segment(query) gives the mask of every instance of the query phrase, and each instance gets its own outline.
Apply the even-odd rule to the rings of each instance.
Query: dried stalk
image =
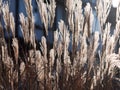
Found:
[[[50,4],[47,3],[49,2],[45,3],[44,2],[43,0],[36,0],[38,5],[39,11],[41,18],[42,22],[43,22],[46,34],[47,36],[48,34],[48,28],[51,27],[52,27],[54,20],[55,16],[55,12],[56,4],[55,0],[50,0]]]
[[[2,10],[3,15],[1,14],[5,23],[5,27],[0,22],[0,89],[8,89],[12,90],[21,89],[44,90],[89,90],[87,89],[94,90],[100,90],[104,89],[109,90],[113,90],[113,87],[116,88],[113,82],[117,78],[116,86],[119,82],[119,78],[117,75],[120,68],[120,47],[118,54],[114,52],[118,41],[118,44],[120,44],[119,36],[120,32],[120,11],[119,9],[120,5],[118,6],[117,11],[116,26],[113,34],[110,33],[111,28],[111,24],[106,22],[111,6],[111,0],[98,0],[96,8],[97,12],[98,22],[100,22],[100,26],[102,33],[96,32],[91,31],[94,29],[93,24],[95,19],[93,13],[93,9],[89,3],[87,3],[83,11],[82,6],[82,0],[65,0],[65,7],[67,15],[67,23],[62,20],[58,23],[58,29],[54,33],[54,37],[53,48],[49,50],[48,48],[46,37],[42,36],[40,44],[40,48],[36,49],[35,37],[34,30],[34,23],[31,0],[25,0],[25,4],[27,16],[25,17],[23,13],[20,14],[21,29],[25,43],[18,43],[19,39],[15,38],[15,26],[13,14],[9,12],[9,7],[8,3],[4,4],[0,1],[0,10]],[[38,7],[42,21],[44,25],[46,35],[48,35],[48,28],[52,28],[54,21],[56,4],[55,0],[48,0],[51,1],[46,3],[42,0],[37,0]],[[12,30],[12,43],[6,44],[5,40],[3,28],[5,28],[9,34]],[[30,44],[35,48],[28,48]],[[8,48],[11,49],[11,54],[10,56]],[[98,49],[101,44],[102,49]],[[118,71],[115,69],[118,68]],[[105,28],[102,27],[105,26]]]
[[[28,20],[27,18],[28,22],[27,20],[28,24],[28,30],[29,36],[28,40],[33,47],[36,48],[35,39],[34,26],[34,18],[32,10],[32,3],[31,5],[32,1],[33,0],[24,0],[25,2],[26,9],[27,15]]]

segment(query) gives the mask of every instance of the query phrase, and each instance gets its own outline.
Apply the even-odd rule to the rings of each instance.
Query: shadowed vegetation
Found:
[[[48,28],[52,29],[54,23],[56,7],[56,0],[49,0],[49,2],[46,0],[36,0],[38,7],[40,15],[41,20],[43,24],[45,34],[46,35],[42,37],[40,42],[36,40],[34,31],[35,29],[34,22],[34,18],[32,8],[31,0],[23,0],[26,8],[27,16],[26,18],[23,13],[19,13],[20,21],[20,25],[23,37],[23,38],[16,37],[15,32],[15,25],[13,13],[9,11],[9,7],[8,3],[3,3],[0,1],[0,18],[3,18],[4,26],[1,20],[0,27],[0,90],[120,90],[120,46],[119,48],[120,42],[120,3],[116,11],[116,25],[112,35],[110,32],[111,28],[111,24],[108,22],[106,22],[108,16],[111,8],[111,0],[97,0],[97,4],[95,10],[97,14],[98,21],[100,25],[99,27],[93,27],[93,22],[94,24],[95,19],[91,5],[88,2],[83,9],[81,0],[64,0],[64,2],[66,13],[66,21],[60,20],[57,30],[53,30],[54,32],[54,39],[53,43],[50,47],[47,38],[49,32]],[[115,49],[118,43],[118,52],[115,53]],[[6,30],[7,36],[6,38],[4,30]]]

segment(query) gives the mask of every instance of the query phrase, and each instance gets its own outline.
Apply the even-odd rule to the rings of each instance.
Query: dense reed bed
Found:
[[[99,23],[100,23],[99,32],[97,31],[99,27],[93,27],[93,23],[95,19],[91,5],[88,2],[83,9],[81,0],[64,0],[64,2],[66,13],[66,21],[62,20],[59,23],[57,30],[53,30],[54,32],[54,39],[53,44],[50,49],[47,38],[49,30],[48,28],[52,29],[55,17],[56,5],[56,0],[49,0],[49,3],[42,0],[36,0],[38,6],[41,19],[43,24],[45,34],[46,35],[42,37],[40,42],[36,42],[35,33],[34,18],[32,8],[31,0],[24,0],[25,5],[27,14],[26,18],[23,13],[19,13],[20,21],[21,25],[20,25],[23,37],[22,40],[15,36],[15,24],[13,14],[9,11],[9,7],[8,2],[4,3],[0,0],[0,18],[3,18],[4,24],[0,23],[0,90],[119,90],[120,88],[120,46],[119,48],[120,42],[120,3],[116,12],[116,25],[112,35],[111,32],[111,23],[106,22],[108,16],[111,8],[111,0],[97,0],[97,4],[95,9]],[[119,44],[117,48],[119,52],[114,52],[117,44]],[[3,35],[5,35],[4,29],[7,33],[7,38]],[[95,30],[93,33],[93,29]]]

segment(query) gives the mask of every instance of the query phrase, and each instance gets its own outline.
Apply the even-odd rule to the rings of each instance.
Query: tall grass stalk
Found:
[[[95,29],[93,25],[95,18],[94,19],[93,9],[88,2],[83,9],[81,0],[65,0],[64,2],[66,13],[66,22],[61,19],[58,24],[58,28],[54,32],[54,39],[53,44],[51,49],[48,49],[48,41],[45,37],[49,34],[48,32],[52,29],[55,17],[56,8],[57,4],[56,5],[56,0],[49,0],[49,2],[42,0],[36,0],[38,7],[40,15],[46,35],[42,37],[40,42],[36,43],[34,22],[34,18],[32,8],[32,0],[24,0],[27,16],[22,13],[19,14],[20,20],[20,25],[23,37],[22,45],[19,37],[15,37],[15,25],[13,13],[9,11],[9,7],[8,3],[3,3],[0,1],[0,18],[3,18],[4,25],[0,21],[0,90],[119,90],[120,88],[120,47],[117,47],[118,51],[119,52],[115,52],[116,45],[119,44],[120,46],[120,3],[117,8],[116,15],[116,25],[113,34],[110,33],[111,27],[111,23],[106,21],[110,11],[111,7],[111,0],[97,0],[96,8],[97,16],[98,20],[100,24],[100,32],[96,31],[94,32],[91,30]],[[4,29],[8,32],[8,37],[4,36],[5,34]],[[12,32],[12,37],[10,36]],[[39,49],[36,47],[39,46]]]

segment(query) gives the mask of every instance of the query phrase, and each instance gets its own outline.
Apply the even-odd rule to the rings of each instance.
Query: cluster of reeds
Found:
[[[116,26],[112,35],[110,32],[111,28],[111,24],[106,22],[111,6],[111,0],[97,0],[96,13],[97,11],[97,17],[100,23],[100,32],[96,31],[92,32],[99,27],[93,27],[93,23],[95,19],[93,13],[93,9],[88,2],[84,8],[82,8],[82,0],[65,0],[65,6],[67,18],[66,17],[67,23],[62,20],[59,23],[59,27],[54,33],[54,41],[51,49],[46,48],[48,47],[46,36],[42,36],[41,40],[39,43],[39,49],[36,48],[37,45],[35,37],[34,17],[33,16],[32,9],[31,0],[25,0],[26,11],[28,16],[26,18],[23,13],[19,14],[20,18],[21,25],[20,25],[23,37],[22,44],[18,37],[15,37],[15,24],[13,14],[9,11],[9,7],[8,3],[3,3],[0,1],[0,18],[3,18],[4,24],[0,23],[0,90],[59,90],[116,90],[120,89],[120,47],[118,47],[118,53],[115,53],[115,48],[118,41],[120,45],[120,4],[117,9]],[[51,2],[44,2],[44,0],[36,0],[37,2],[42,22],[45,29],[46,35],[48,35],[48,28],[53,26],[55,16],[55,12],[56,4],[55,0],[48,0]],[[3,27],[7,33],[7,39],[4,37],[5,33]]]

